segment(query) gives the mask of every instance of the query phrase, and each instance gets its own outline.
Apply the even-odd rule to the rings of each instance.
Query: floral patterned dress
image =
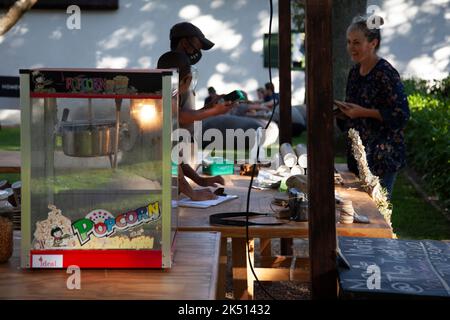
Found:
[[[365,118],[347,119],[340,123],[340,127],[347,131],[351,128],[356,129],[359,133],[367,154],[367,160],[372,173],[382,178],[386,174],[396,172],[406,165],[406,151],[404,139],[404,129],[410,115],[408,103],[399,74],[387,60],[380,59],[375,66],[367,75],[363,76],[359,73],[360,64],[354,65],[349,73],[346,91],[346,101],[357,104],[363,107],[379,110],[384,121],[371,118]],[[351,152],[351,143],[347,135],[347,158],[349,169],[358,174],[356,162]]]

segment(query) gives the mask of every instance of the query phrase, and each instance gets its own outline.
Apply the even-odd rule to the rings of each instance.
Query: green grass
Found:
[[[437,240],[450,239],[450,223],[442,214],[429,204],[424,201],[402,172],[398,177],[394,189],[392,199],[393,208],[392,223],[394,231],[399,238],[412,239],[433,239]]]
[[[160,175],[161,161],[148,161],[144,163],[129,165],[122,165],[116,170],[111,170],[110,168],[94,169],[87,168],[83,169],[69,170],[65,169],[57,172],[53,178],[35,178],[31,181],[33,185],[32,190],[35,192],[40,192],[45,193],[49,187],[53,188],[53,193],[68,192],[78,190],[94,190],[107,189],[112,187],[115,188],[125,183],[129,183],[134,179],[144,179],[160,181],[161,179]]]
[[[298,144],[307,144],[307,134],[308,133],[304,132],[300,135],[292,138],[292,145],[295,146]]]
[[[0,150],[11,151],[20,151],[20,127],[4,127],[0,129]],[[20,180],[20,174],[12,173],[0,173],[0,180],[6,180],[12,183]]]
[[[342,156],[336,155],[334,159],[335,163],[343,164],[344,162],[344,164],[347,163],[346,157]]]
[[[20,180],[20,174],[18,173],[0,173],[0,180],[7,180],[11,184],[15,182]]]
[[[0,131],[0,150],[11,151],[20,151],[20,127],[7,127],[5,128],[1,128]]]

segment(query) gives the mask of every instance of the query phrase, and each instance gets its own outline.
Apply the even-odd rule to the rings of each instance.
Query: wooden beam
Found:
[[[280,145],[286,142],[291,143],[292,139],[291,97],[291,0],[279,0],[278,14],[279,24],[279,93],[280,97],[279,112],[280,117],[279,118],[279,141]],[[281,239],[280,244],[281,255],[292,255],[292,239]]]
[[[221,237],[220,252],[219,261],[219,265],[218,284],[216,293],[217,299],[222,300],[226,299],[226,289],[224,284],[226,283],[227,263],[227,257],[228,259],[227,252],[228,252],[227,247],[228,245],[227,240],[229,240],[225,237]]]
[[[246,242],[245,238],[232,238],[232,258],[233,268],[232,272],[233,276],[233,288],[234,298],[238,300],[248,299],[247,284],[247,263],[246,246]]]
[[[307,110],[308,114],[307,129],[308,153],[308,183],[309,217],[309,245],[311,265],[312,299],[328,299],[337,297],[336,244],[336,233],[334,199],[333,164],[333,124],[332,105],[333,95],[332,76],[332,0],[306,0],[306,70]]]
[[[279,107],[280,117],[280,144],[287,142],[291,144],[292,136],[291,102],[291,17],[291,0],[278,0],[279,8],[278,7],[279,22],[279,85],[280,103]]]
[[[270,238],[261,238],[260,241],[260,253],[261,257],[266,256],[271,256],[271,248],[272,242]]]

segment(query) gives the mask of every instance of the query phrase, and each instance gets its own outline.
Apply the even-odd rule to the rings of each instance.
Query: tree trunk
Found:
[[[332,20],[333,22],[332,28],[333,38],[333,89],[334,99],[339,100],[345,100],[345,95],[348,73],[352,64],[346,48],[346,31],[354,16],[361,14],[365,14],[367,2],[366,0],[333,0]],[[335,156],[339,156],[345,158],[346,154],[346,138],[335,124],[334,136]]]
[[[344,100],[345,96],[345,91],[348,73],[351,66],[351,62],[346,49],[346,30],[352,21],[353,17],[359,14],[365,14],[366,12],[367,0],[335,0],[333,3],[332,21],[333,31],[332,29],[333,37],[333,77],[334,99],[340,100]]]
[[[26,12],[39,0],[18,0],[9,8],[6,14],[0,17],[0,36],[2,36],[12,28],[19,20],[25,12]]]

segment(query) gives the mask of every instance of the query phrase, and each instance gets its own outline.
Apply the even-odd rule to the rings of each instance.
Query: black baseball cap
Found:
[[[200,29],[191,23],[187,22],[176,23],[171,29],[170,32],[170,40],[178,38],[193,37],[197,37],[202,44],[202,49],[207,50],[211,49],[214,45],[214,43],[207,39],[204,35]]]

